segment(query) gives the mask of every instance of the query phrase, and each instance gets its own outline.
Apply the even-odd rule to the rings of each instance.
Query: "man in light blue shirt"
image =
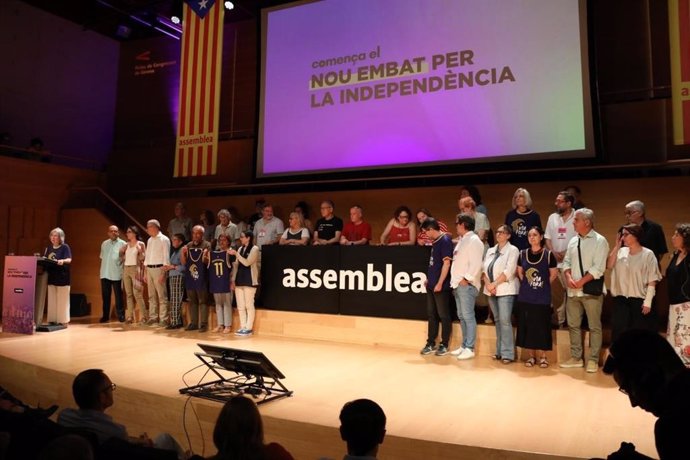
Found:
[[[111,293],[114,294],[117,315],[120,322],[125,322],[125,317],[121,283],[122,283],[123,267],[120,257],[120,249],[127,244],[125,241],[119,238],[119,228],[113,225],[108,228],[108,234],[109,238],[102,242],[100,256],[101,261],[100,268],[100,274],[102,297],[103,314],[100,322],[105,323],[110,321]]]

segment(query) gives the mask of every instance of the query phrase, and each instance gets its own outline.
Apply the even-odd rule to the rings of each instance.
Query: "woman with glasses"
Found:
[[[611,294],[614,298],[614,306],[612,314],[612,341],[616,340],[623,331],[630,329],[646,329],[655,331],[657,327],[657,317],[656,312],[652,310],[652,301],[655,295],[657,282],[662,278],[656,258],[652,251],[642,246],[640,242],[643,235],[642,227],[637,224],[626,224],[619,230],[616,242],[607,259],[607,268],[612,269],[611,276]]]
[[[511,364],[515,359],[515,350],[511,318],[513,307],[519,288],[519,282],[516,276],[517,266],[517,261],[519,253],[518,249],[510,243],[511,229],[508,225],[500,225],[495,232],[497,244],[489,249],[485,255],[483,272],[484,286],[484,293],[488,296],[489,304],[494,317],[496,332],[496,350],[494,358],[500,360],[505,364]]]
[[[682,360],[686,367],[690,367],[690,260],[687,256],[690,249],[690,223],[681,223],[676,225],[676,229],[671,239],[674,251],[673,257],[666,270],[666,275],[668,282],[668,293],[670,305],[669,310],[669,319],[667,335],[668,340]]]
[[[295,211],[290,213],[288,223],[288,228],[283,233],[279,240],[279,245],[294,245],[305,246],[309,244],[310,236],[309,230],[305,227],[303,217],[299,212]]]
[[[146,277],[144,264],[145,252],[146,248],[145,243],[141,240],[138,228],[135,226],[129,226],[126,231],[127,244],[122,247],[120,251],[120,255],[124,267],[123,280],[127,303],[126,318],[126,323],[131,325],[134,321],[134,311],[135,299],[140,311],[140,319],[141,323],[145,323],[148,319],[148,310],[143,295],[144,284],[146,283]]]
[[[407,206],[399,206],[395,211],[392,218],[388,223],[380,238],[381,244],[390,246],[415,245],[417,234],[417,230],[412,219],[412,214],[410,210]]]

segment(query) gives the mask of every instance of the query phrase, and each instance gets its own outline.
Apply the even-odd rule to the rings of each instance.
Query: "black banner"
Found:
[[[429,248],[421,247],[346,246],[312,247],[264,246],[262,253],[262,287],[264,303],[268,308],[282,310],[410,319],[426,319],[426,291],[424,286],[429,257]]]

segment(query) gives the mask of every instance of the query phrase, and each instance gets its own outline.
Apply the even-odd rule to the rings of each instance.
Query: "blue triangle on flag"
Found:
[[[189,6],[199,17],[203,19],[212,7],[215,4],[216,0],[184,0]]]

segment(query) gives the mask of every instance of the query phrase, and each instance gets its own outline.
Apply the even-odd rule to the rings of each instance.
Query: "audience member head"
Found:
[[[397,223],[404,226],[408,225],[412,216],[410,209],[406,206],[402,205],[395,209],[393,216]]]
[[[52,229],[49,234],[49,238],[51,242],[54,246],[58,246],[64,243],[65,241],[65,232],[59,227],[55,227],[57,228]]]
[[[604,373],[612,375],[619,386],[621,391],[628,396],[633,407],[637,406],[659,417],[662,406],[665,387],[670,380],[685,369],[684,364],[668,341],[657,333],[649,330],[631,329],[622,333],[611,346],[603,368]]]
[[[128,240],[133,241],[137,241],[141,239],[139,230],[137,226],[133,225],[127,227],[126,234],[128,238]]]
[[[260,458],[259,454],[263,447],[263,426],[261,416],[255,403],[247,397],[241,396],[234,396],[224,405],[217,419],[213,434],[213,440],[218,452],[218,458],[249,459]]]
[[[465,213],[461,213],[456,216],[456,226],[458,230],[458,234],[461,236],[470,231],[474,231],[475,227],[475,219],[470,215]]]
[[[226,250],[230,248],[231,244],[231,243],[230,239],[228,235],[224,233],[221,233],[218,237],[218,245],[221,250]]]
[[[108,238],[114,241],[118,239],[119,235],[119,228],[114,225],[110,225],[108,229]]]
[[[524,188],[518,188],[514,193],[512,200],[512,209],[520,209],[522,208],[531,209],[533,203],[531,197],[530,193]]]
[[[254,235],[252,231],[247,230],[240,232],[240,243],[242,246],[246,246],[250,248],[255,245],[254,244]]]
[[[575,199],[572,194],[567,191],[560,191],[557,196],[555,202],[556,209],[558,214],[561,215],[568,214],[574,205]]]
[[[308,204],[304,201],[298,201],[295,206],[294,211],[301,213],[303,219],[308,219],[309,217],[310,209]]]
[[[675,231],[671,238],[674,250],[677,251],[684,251],[686,254],[690,249],[690,223],[678,223],[675,228]]]
[[[217,215],[221,226],[225,227],[229,225],[231,217],[231,213],[226,209],[222,209],[218,211]]]
[[[502,224],[496,229],[495,234],[496,241],[498,246],[501,247],[507,243],[510,239],[512,235],[512,228],[506,224]]]
[[[645,206],[643,202],[639,200],[635,200],[626,204],[624,213],[628,223],[635,224],[642,224],[645,219]]]
[[[573,225],[575,230],[579,235],[583,236],[585,235],[594,228],[594,213],[591,209],[587,208],[581,208],[575,211],[573,221]]]
[[[301,213],[296,211],[294,211],[289,214],[289,225],[293,230],[303,228],[304,226],[304,221],[303,217]]]
[[[473,185],[465,185],[460,188],[460,198],[471,197],[475,201],[476,205],[482,204],[482,199],[479,191],[477,187]]]
[[[431,217],[428,217],[423,221],[421,225],[421,229],[427,231],[431,230],[440,231],[440,227],[438,222],[435,218]]]
[[[200,221],[205,225],[214,225],[215,223],[214,213],[210,210],[206,209],[201,213],[200,217]]]
[[[113,392],[116,387],[101,369],[89,369],[79,373],[75,378],[72,385],[72,391],[74,399],[79,408],[83,410],[90,410],[103,411],[113,405]]]
[[[321,203],[320,208],[320,212],[322,217],[327,219],[334,215],[334,202],[330,200],[325,200]]]
[[[201,225],[196,225],[192,227],[192,240],[195,244],[199,244],[203,241],[203,237],[205,232],[205,228]]]
[[[183,203],[179,202],[175,204],[174,213],[176,218],[180,218],[184,217],[186,213],[186,209]]]
[[[429,210],[425,208],[420,208],[416,211],[415,215],[418,224],[421,226],[426,219],[429,218],[433,217],[433,216]]]
[[[363,221],[363,210],[361,206],[357,205],[356,205],[350,208],[350,218],[351,222],[357,224]]]
[[[171,252],[178,250],[181,247],[186,243],[185,235],[181,233],[177,233],[172,236],[171,241]]]
[[[147,223],[146,227],[147,229],[147,234],[152,237],[153,237],[157,236],[160,232],[160,222],[156,219],[150,219]]]
[[[470,197],[466,197],[459,200],[459,208],[461,213],[469,213],[470,215],[474,215],[476,211],[476,202]]]
[[[273,207],[270,203],[266,203],[263,207],[261,212],[263,220],[270,221],[274,216],[274,211]]]
[[[619,234],[625,239],[623,241],[627,247],[639,245],[642,238],[644,234],[644,232],[641,226],[637,224],[627,224],[622,226],[619,230]]]
[[[343,407],[340,413],[340,431],[341,437],[347,444],[348,454],[355,456],[368,456],[375,457],[377,453],[379,445],[382,444],[386,433],[386,417],[384,412],[378,404],[368,399],[359,399],[346,403]]]
[[[541,227],[537,226],[532,226],[528,231],[527,238],[528,236],[528,242],[533,246],[533,241],[538,243],[538,244],[542,249],[545,245],[545,241],[544,237],[545,233]]]

